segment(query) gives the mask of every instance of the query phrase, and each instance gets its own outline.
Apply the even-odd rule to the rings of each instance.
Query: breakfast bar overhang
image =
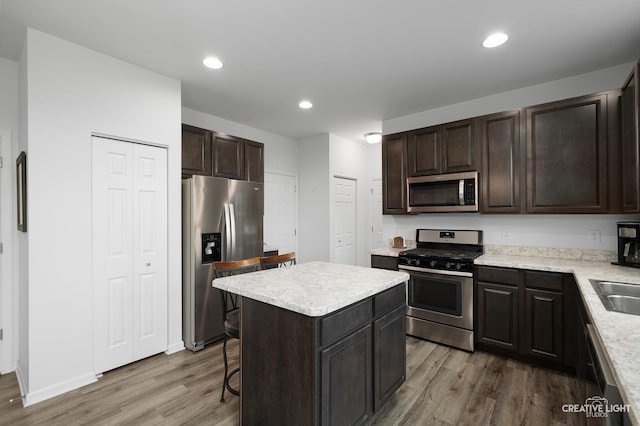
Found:
[[[240,422],[244,425],[299,425],[364,424],[374,416],[406,379],[405,307],[405,283],[409,277],[407,273],[322,262],[309,262],[285,268],[272,269],[215,279],[212,286],[241,295],[240,314]]]

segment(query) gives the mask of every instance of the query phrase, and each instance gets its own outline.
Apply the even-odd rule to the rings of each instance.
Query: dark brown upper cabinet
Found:
[[[484,116],[479,119],[481,154],[480,181],[481,194],[480,209],[481,213],[521,213],[521,170],[523,165],[520,134],[520,110],[515,110]]]
[[[213,135],[213,151],[214,155],[213,162],[213,176],[220,177],[243,180],[244,178],[244,140],[230,135],[215,133]]]
[[[407,144],[407,137],[406,133],[399,133],[401,134],[385,135],[382,141],[382,162],[383,198],[383,214],[407,214],[406,197],[406,164],[407,156],[406,152]]]
[[[475,139],[476,135],[475,130],[476,120],[470,119],[441,125],[442,143],[441,141],[442,159],[442,173],[451,173],[477,170],[476,157],[476,153],[477,149]]]
[[[621,182],[622,192],[621,197],[622,211],[626,213],[635,213],[640,211],[640,89],[640,63],[636,63],[621,90],[621,152]]]
[[[200,175],[212,175],[212,169],[211,133],[207,130],[183,124],[182,127],[182,172],[183,176]]]
[[[408,176],[421,176],[477,170],[476,162],[475,119],[468,119],[407,132],[407,158]]]
[[[607,126],[607,92],[525,108],[526,124],[527,185],[527,213],[608,213],[607,174],[608,143]]]
[[[264,182],[264,144],[221,133],[182,124],[182,174],[183,178],[194,175],[202,175],[260,182]]]
[[[438,174],[441,170],[441,161],[440,138],[439,126],[436,126],[412,131],[407,133],[407,158],[408,176],[412,177]]]
[[[245,163],[244,167],[245,175],[245,180],[255,182],[264,182],[264,144],[257,142],[247,140],[245,143]]]

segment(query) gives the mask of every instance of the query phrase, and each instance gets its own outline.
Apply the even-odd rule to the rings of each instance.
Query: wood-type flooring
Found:
[[[574,377],[483,352],[469,353],[407,336],[407,380],[372,422],[377,425],[571,425],[584,423],[583,414],[561,412],[563,404],[578,403],[578,382]],[[162,354],[107,372],[95,383],[28,407],[23,407],[15,373],[0,375],[0,425],[64,425],[238,425],[239,398],[228,394],[224,403],[219,402],[223,368],[221,343],[215,343],[196,353],[186,350],[169,356]],[[232,366],[238,362],[238,343],[232,340],[228,346]]]

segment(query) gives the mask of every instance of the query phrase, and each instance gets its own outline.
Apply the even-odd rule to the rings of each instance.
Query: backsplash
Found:
[[[484,244],[485,253],[492,254],[538,257],[546,258],[606,262],[612,262],[617,260],[617,251],[564,248],[544,247],[510,246],[506,245]]]

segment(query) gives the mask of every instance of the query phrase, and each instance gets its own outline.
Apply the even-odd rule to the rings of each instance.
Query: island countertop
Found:
[[[284,268],[271,269],[216,279],[212,282],[213,287],[232,292],[239,295],[305,315],[313,317],[323,316],[362,300],[408,280],[409,274],[402,272],[323,262],[308,262]]]

